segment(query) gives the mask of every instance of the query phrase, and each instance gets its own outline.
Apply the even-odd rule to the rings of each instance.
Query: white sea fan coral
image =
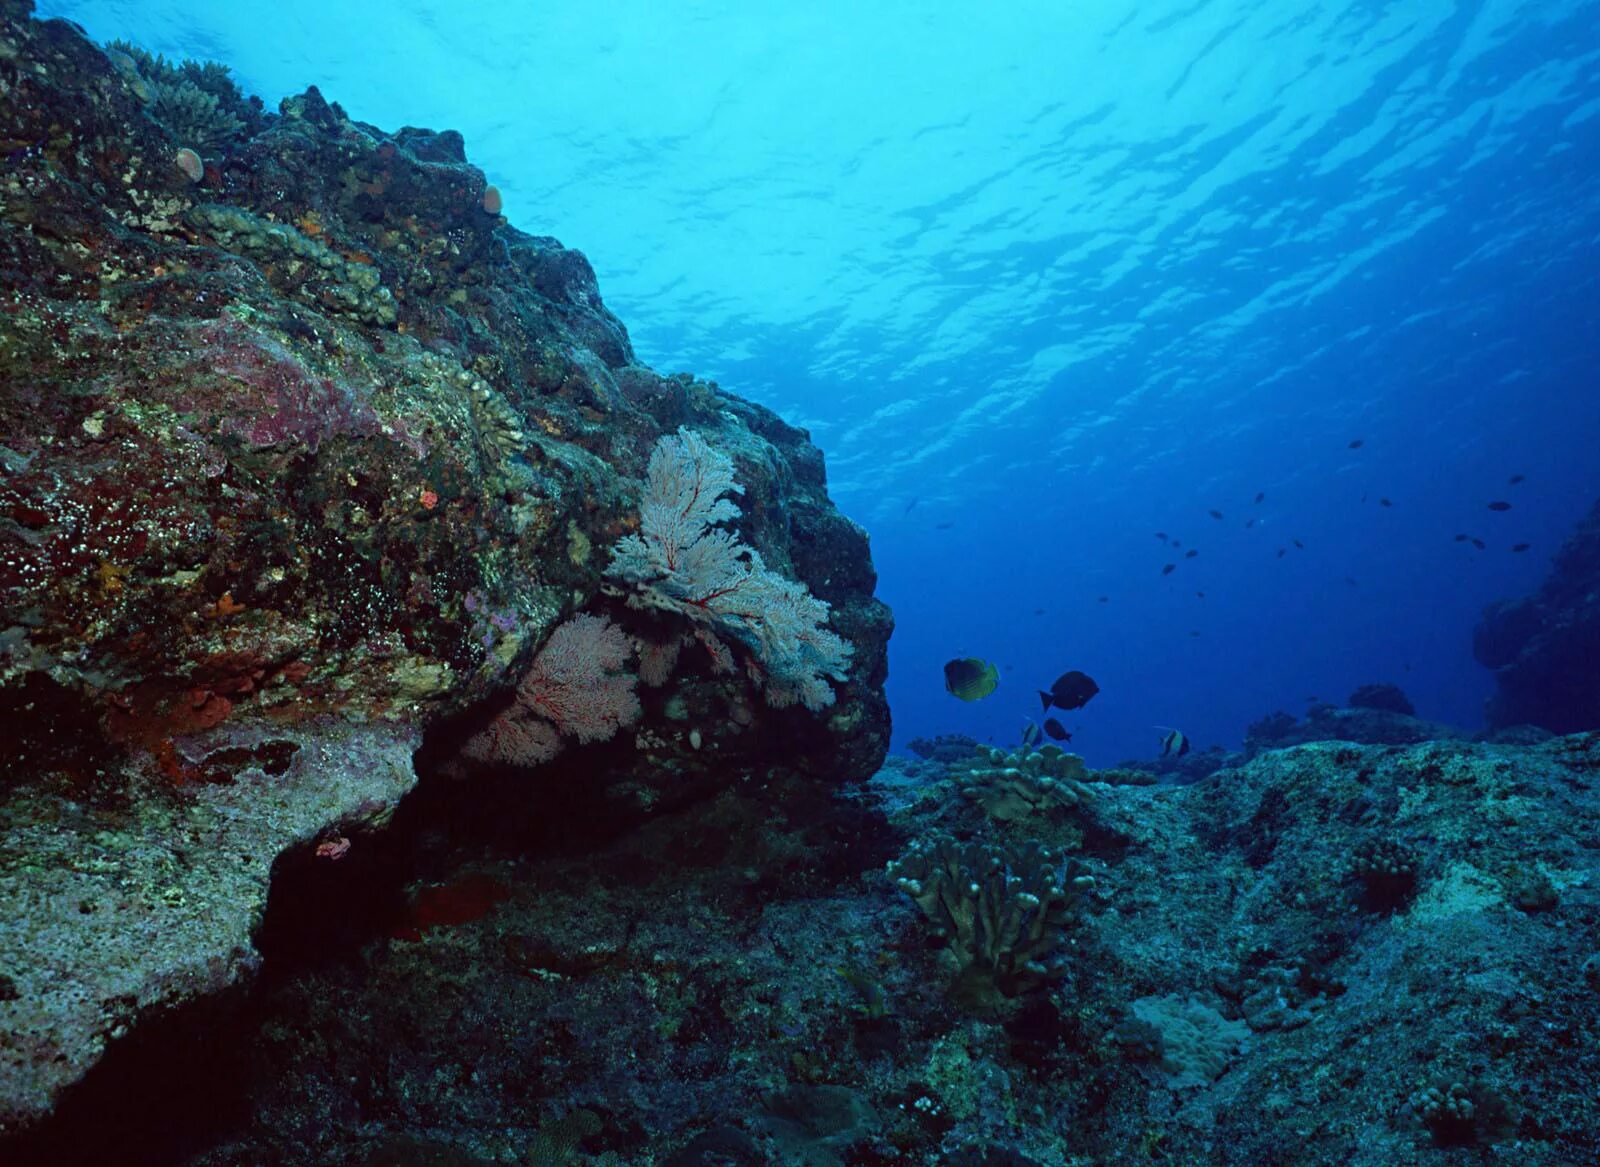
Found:
[[[630,606],[672,611],[731,635],[752,649],[763,672],[766,698],[774,707],[799,703],[816,712],[837,699],[827,680],[843,681],[853,649],[845,639],[824,626],[831,608],[802,585],[767,569],[758,553],[721,525],[741,514],[729,495],[743,490],[734,480],[732,460],[709,445],[698,433],[684,428],[657,441],[648,466],[639,533],[625,537],[614,547],[607,575],[631,585]]]

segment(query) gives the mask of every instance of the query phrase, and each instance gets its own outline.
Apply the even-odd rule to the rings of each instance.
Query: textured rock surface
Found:
[[[639,481],[656,438],[688,425],[733,459],[743,493],[740,538],[832,606],[832,627],[854,644],[853,670],[829,710],[769,710],[745,671],[721,677],[687,652],[669,683],[652,691],[635,734],[559,762],[623,792],[597,811],[623,823],[777,762],[828,785],[869,776],[886,749],[885,646],[891,622],[875,588],[865,534],[830,505],[820,451],[774,415],[686,375],[663,377],[635,363],[624,327],[603,306],[583,255],[509,227],[455,134],[360,125],[311,89],[269,115],[213,70],[181,70],[92,44],[68,23],[27,20],[27,3],[0,4],[0,264],[6,295],[0,318],[0,822],[0,978],[0,1128],[28,1120],[145,1012],[226,983],[254,967],[248,942],[275,855],[293,843],[333,842],[380,819],[415,779],[408,759],[426,730],[426,765],[446,762],[461,734],[490,715],[554,625],[580,610],[610,615],[633,632],[643,619],[602,586],[611,546],[638,523]]]
[[[16,1164],[116,1160],[170,1164],[563,1162],[682,1164],[1184,1164],[1388,1167],[1503,1162],[1555,1167],[1597,1161],[1600,1129],[1600,945],[1600,734],[1524,746],[1312,744],[1270,753],[1192,785],[1127,787],[1085,782],[1087,799],[1023,823],[992,819],[959,789],[967,776],[925,760],[886,767],[863,793],[841,799],[800,778],[748,784],[660,817],[606,845],[497,849],[486,834],[471,869],[415,886],[396,925],[266,991],[259,1016],[160,1059],[124,1066],[35,1140],[0,1146]],[[1071,854],[1096,876],[1081,912],[1062,925],[1054,979],[978,1010],[952,970],[948,942],[885,874],[884,861],[943,830],[997,844],[1033,838]],[[345,864],[304,865],[322,912],[307,927],[354,912],[365,859],[355,852]],[[546,836],[572,833],[582,819],[544,815]]]
[[[1495,672],[1497,691],[1487,704],[1487,718],[1493,729],[1529,723],[1559,734],[1600,728],[1600,506],[1598,502],[1554,557],[1550,575],[1533,595],[1490,605],[1474,634],[1474,653],[1478,662]]]

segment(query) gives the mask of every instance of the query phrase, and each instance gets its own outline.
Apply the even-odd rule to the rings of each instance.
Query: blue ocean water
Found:
[[[583,249],[645,363],[709,377],[807,427],[827,454],[835,500],[871,531],[883,595],[897,611],[889,684],[897,741],[952,730],[1009,742],[1039,706],[1033,691],[1070,667],[1095,676],[1102,693],[1065,720],[1092,765],[1155,752],[1158,724],[1183,727],[1198,746],[1234,743],[1257,716],[1382,680],[1401,684],[1425,717],[1475,727],[1491,682],[1470,656],[1471,627],[1486,602],[1535,587],[1559,541],[1600,489],[1600,2],[1238,2],[671,4],[338,2],[224,5],[198,0],[48,0],[38,9],[170,56],[220,60],[269,104],[312,83],[364,122],[459,129],[518,227]],[[943,692],[941,663],[970,653],[1002,666],[1000,690],[969,706]]]

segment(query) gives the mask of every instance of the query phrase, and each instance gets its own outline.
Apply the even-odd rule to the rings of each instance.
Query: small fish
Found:
[[[1208,510],[1208,514],[1216,520],[1221,520],[1225,517],[1222,512],[1215,509]]]
[[[1467,542],[1471,537],[1467,534],[1463,533],[1459,533],[1454,536],[1454,541],[1459,543],[1462,542]]]
[[[1109,596],[1103,595],[1098,597],[1098,603],[1105,603],[1109,602]]]
[[[1066,730],[1056,718],[1048,718],[1043,724],[1044,732],[1053,740],[1071,742],[1073,734]]]
[[[1486,550],[1486,543],[1482,540],[1478,538],[1472,538],[1470,541],[1475,548],[1479,550]]]
[[[1508,485],[1517,485],[1524,481],[1525,481],[1526,475],[1520,474],[1515,474],[1508,479]]]
[[[1058,677],[1048,692],[1042,690],[1037,691],[1042,703],[1042,711],[1046,711],[1053,706],[1066,710],[1080,709],[1099,692],[1099,687],[1092,679],[1080,671],[1072,670]]]
[[[1202,634],[1197,630],[1190,630],[1189,635],[1191,637],[1198,637]]]
[[[1181,757],[1189,751],[1190,745],[1187,736],[1177,729],[1159,726],[1155,728],[1166,730],[1161,739],[1161,757]]]
[[[1263,502],[1266,496],[1264,492],[1258,492],[1255,496],[1254,501],[1257,505]]]
[[[1360,449],[1364,443],[1364,439],[1359,438],[1350,441],[1348,444],[1348,449]]]
[[[1276,554],[1277,558],[1283,558],[1287,553],[1288,548],[1279,548]]]
[[[1359,585],[1358,581],[1353,576],[1345,576],[1344,581],[1349,587],[1358,587]]]
[[[1524,552],[1530,549],[1531,545],[1532,544],[1524,542],[1513,545],[1510,550],[1517,553]]]
[[[969,657],[949,660],[944,666],[945,687],[949,693],[964,701],[976,701],[993,693],[998,684],[999,676],[995,665],[982,659]]]
[[[1044,615],[1046,610],[1043,608],[1037,608],[1033,610],[1033,614],[1035,617]]]
[[[935,530],[947,530],[953,528],[954,522],[946,521],[935,524]]]
[[[1252,528],[1255,524],[1256,519],[1252,517],[1246,521],[1244,525],[1247,529]]]
[[[1292,539],[1291,541],[1296,549],[1304,549],[1304,544],[1298,539]]]
[[[1367,492],[1364,492],[1360,500],[1363,504],[1367,502],[1369,497]]]
[[[1392,501],[1386,497],[1380,497],[1379,502],[1380,506],[1385,507],[1392,507],[1393,505]]]
[[[1306,703],[1311,704],[1316,703],[1321,699],[1315,695],[1310,695],[1305,698]]]
[[[1174,549],[1181,548],[1182,544],[1180,540],[1175,538],[1171,541],[1171,545]]]
[[[1036,749],[1042,744],[1043,736],[1041,729],[1037,724],[1031,721],[1027,721],[1023,730],[1021,740],[1025,752]]]
[[[1197,549],[1191,549],[1186,551],[1184,556],[1186,559],[1197,557],[1199,553]]]
[[[903,512],[903,517],[910,514],[912,510],[916,507],[921,498],[918,497],[913,497],[907,504]]]
[[[1195,596],[1203,601],[1205,598],[1205,591],[1196,591]]]
[[[1160,573],[1164,576],[1170,574],[1175,570],[1177,565],[1174,563],[1167,563],[1162,568]]]
[[[1487,503],[1487,509],[1493,511],[1502,512],[1512,510],[1510,502],[1498,500]]]
[[[1164,532],[1157,531],[1154,536],[1164,543],[1168,541],[1168,535]]]

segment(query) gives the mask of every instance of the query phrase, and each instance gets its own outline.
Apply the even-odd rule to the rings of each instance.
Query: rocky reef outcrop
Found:
[[[1341,741],[1375,745],[1401,745],[1466,738],[1468,734],[1444,724],[1418,718],[1402,691],[1391,685],[1369,685],[1358,688],[1344,707],[1322,702],[1311,704],[1302,719],[1283,711],[1274,711],[1248,726],[1244,738],[1244,755],[1251,756],[1263,751],[1313,742]]]
[[[584,815],[586,838],[625,828],[740,779],[776,771],[826,788],[869,777],[886,750],[885,647],[892,621],[878,600],[866,535],[828,501],[822,453],[776,415],[688,375],[664,376],[640,365],[581,253],[513,228],[456,134],[366,126],[311,89],[270,112],[238,91],[220,66],[169,63],[128,46],[97,47],[69,22],[31,20],[29,3],[4,0],[0,15],[0,531],[0,1133],[26,1127],[132,1029],[254,974],[270,888],[301,860],[340,870],[380,838],[419,774],[449,790],[429,803],[439,815],[538,805]],[[693,622],[694,594],[664,612],[607,573],[617,545],[649,524],[647,463],[664,436],[691,433],[729,467],[738,543],[721,563],[726,574],[759,568],[764,600],[807,612],[780,627],[847,641],[848,666],[810,676],[802,702],[777,700],[769,608]],[[638,701],[603,734],[573,717],[555,762],[519,768],[513,755],[462,757],[458,747],[504,712],[560,626],[613,629]],[[568,681],[598,667],[569,651]]]
[[[686,803],[602,844],[484,852],[446,878],[418,881],[389,928],[262,989],[254,1008],[182,1042],[146,1043],[68,1100],[59,1122],[2,1148],[18,1164],[116,1160],[211,1167],[289,1162],[741,1165],[1170,1163],[1382,1167],[1509,1161],[1541,1167],[1593,1162],[1599,1154],[1600,845],[1574,824],[1596,821],[1600,734],[1528,746],[1442,742],[1393,747],[1321,742],[1268,753],[1190,785],[1124,785],[1068,756],[979,754],[962,765],[894,758],[866,787],[841,796],[799,776],[731,787],[712,800]],[[323,911],[305,927],[358,915],[369,853],[298,869]]]
[[[1554,556],[1550,573],[1536,593],[1519,599],[1500,601],[1488,607],[1474,633],[1473,652],[1479,663],[1494,671],[1497,692],[1487,702],[1486,717],[1492,729],[1527,724],[1560,734],[1600,728],[1600,506],[1598,502]]]

